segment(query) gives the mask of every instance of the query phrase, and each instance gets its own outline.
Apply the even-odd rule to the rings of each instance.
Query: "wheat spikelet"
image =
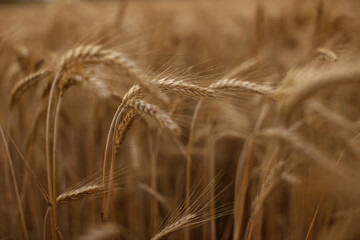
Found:
[[[166,114],[159,109],[158,107],[143,100],[135,99],[130,99],[124,103],[124,106],[133,108],[139,112],[141,112],[146,114],[150,116],[159,122],[160,124],[176,134],[180,134],[180,130],[176,123]]]
[[[125,116],[121,118],[117,127],[115,131],[114,140],[115,151],[117,152],[118,149],[125,138],[128,131],[134,121],[139,114],[138,113],[134,108],[130,108],[125,112]]]
[[[103,190],[103,186],[102,188],[101,184],[95,184],[97,185],[93,185],[85,186],[75,189],[63,192],[63,193],[59,195],[56,199],[56,204],[65,204],[70,202],[76,200],[82,199],[89,196],[98,194],[102,192]]]
[[[25,91],[42,79],[48,76],[52,73],[52,70],[48,69],[43,69],[36,72],[34,73],[17,82],[12,89],[11,92],[10,103],[12,107],[20,98]]]
[[[76,85],[81,83],[85,77],[86,74],[83,72],[84,66],[79,64],[68,64],[62,71],[62,75],[60,80],[59,81],[59,88],[62,93],[65,93],[66,90],[72,86]]]
[[[140,85],[136,85],[138,84],[134,85],[127,91],[123,97],[123,103],[125,103],[129,100],[139,96],[141,95],[141,89]]]
[[[72,76],[68,78],[65,82],[66,85],[62,85],[60,86],[61,92],[63,95],[67,89],[72,85],[80,84],[88,88],[98,96],[101,98],[109,98],[111,97],[118,100],[121,100],[121,97],[116,93],[110,90],[109,89],[107,85],[97,77],[85,76],[77,74]]]
[[[60,82],[60,87],[59,85],[60,91],[63,94],[72,86],[82,83],[84,78],[82,75],[78,74],[75,75],[73,75],[62,79],[66,79]]]
[[[253,93],[264,95],[270,95],[272,94],[274,90],[270,87],[262,85],[257,84],[252,82],[237,80],[239,79],[222,79],[210,85],[209,88],[217,90],[226,89],[240,89]]]
[[[336,62],[337,61],[337,57],[336,53],[335,53],[331,50],[327,48],[319,48],[316,50],[316,54],[323,59],[333,62]]]
[[[132,61],[119,52],[115,52],[111,51],[113,52],[108,52],[108,53],[104,58],[104,62],[108,64],[118,66],[127,70],[130,75],[139,82],[139,84],[143,87],[145,91],[150,93],[160,100],[165,103],[169,103],[169,101],[168,97],[158,90],[158,88],[152,83],[138,66]]]
[[[99,59],[105,55],[108,52],[103,50],[101,46],[86,45],[84,46],[80,46],[76,48],[70,50],[63,56],[61,60],[61,64],[60,68],[63,70],[70,65],[78,63],[89,62],[95,62],[101,60]]]
[[[77,64],[68,67],[63,71],[63,75],[59,83],[59,88],[62,95],[72,86],[80,84],[88,88],[92,91],[96,93],[100,98],[112,98],[116,100],[121,100],[121,97],[115,92],[109,89],[109,87],[102,81],[100,77],[96,76],[94,72],[89,70],[84,70],[84,67]]]
[[[204,87],[199,86],[174,79],[168,79],[164,78],[154,82],[162,89],[162,90],[170,92],[174,92],[174,93],[186,95],[192,97],[215,97],[215,91],[212,89]]]

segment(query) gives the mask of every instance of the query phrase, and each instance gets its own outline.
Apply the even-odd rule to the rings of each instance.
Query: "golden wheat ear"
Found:
[[[153,80],[153,83],[160,89],[165,92],[170,93],[176,94],[180,96],[184,96],[196,98],[200,98],[202,97],[207,98],[211,98],[216,96],[215,91],[208,87],[203,87],[193,84],[187,83],[179,80],[173,79],[163,78],[159,80]],[[123,98],[123,103],[133,98],[140,97],[143,92],[140,85],[133,85],[126,93]]]
[[[86,45],[69,50],[64,56],[61,61],[60,72],[64,72],[68,68],[74,65],[84,64],[88,63],[103,64],[117,68],[125,70],[135,81],[137,81],[144,90],[162,102],[168,104],[169,100],[167,96],[159,90],[155,84],[153,84],[136,63],[126,57],[123,53],[115,51],[109,50],[105,50],[102,46]]]
[[[114,140],[115,152],[117,152],[120,146],[124,140],[129,129],[134,121],[139,115],[139,113],[133,108],[128,108],[123,111],[126,111],[123,116],[121,113],[119,122],[115,130],[114,136]]]
[[[12,108],[16,103],[26,91],[37,83],[41,80],[49,76],[52,72],[52,70],[48,69],[42,69],[44,70],[39,70],[39,71],[29,75],[23,79],[17,82],[13,87],[11,91],[10,104]]]
[[[100,172],[89,179],[85,179],[81,182],[75,186],[61,193],[56,199],[56,203],[57,205],[70,203],[74,201],[84,199],[89,197],[98,196],[109,190],[104,187],[102,181],[102,176],[99,177]],[[119,189],[123,188],[124,183],[126,178],[125,179],[125,174],[128,168],[123,168],[115,171],[113,175],[109,174],[105,176],[105,184],[111,181],[113,184],[114,189]]]
[[[172,233],[187,227],[194,228],[212,220],[213,218],[217,218],[228,215],[232,214],[233,210],[232,204],[226,204],[215,208],[215,216],[212,215],[209,209],[212,204],[218,203],[222,196],[222,195],[227,188],[223,188],[220,190],[219,182],[220,176],[218,175],[206,186],[204,190],[200,191],[197,187],[191,192],[190,197],[190,202],[188,207],[186,207],[184,202],[179,205],[173,212],[170,216],[162,225],[161,229],[150,239],[154,240],[158,240],[163,238]],[[213,191],[215,191],[215,197]]]
[[[316,55],[321,59],[322,59],[332,62],[336,62],[338,59],[337,54],[330,49],[326,48],[318,48],[316,51]]]
[[[174,79],[173,79],[164,78],[156,81],[154,81],[158,87],[164,91],[171,93],[173,93],[184,96],[200,98],[199,97],[211,98],[216,96],[215,91],[212,89],[208,87],[202,87],[197,85]]]
[[[210,88],[214,90],[237,90],[237,89],[246,91],[252,93],[254,93],[267,96],[271,95],[274,93],[274,89],[268,86],[255,83],[254,82],[244,81],[238,79],[232,78],[234,79],[223,79],[211,84],[209,87]]]
[[[131,107],[138,111],[139,112],[148,115],[154,119],[162,126],[168,129],[176,135],[179,135],[180,131],[180,129],[177,124],[173,121],[169,115],[165,113],[159,108],[155,105],[139,99],[131,99],[124,103],[125,107]]]

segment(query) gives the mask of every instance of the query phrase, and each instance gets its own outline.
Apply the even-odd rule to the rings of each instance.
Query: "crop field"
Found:
[[[260,240],[360,240],[360,2],[353,0],[314,1],[310,0],[227,0],[223,1],[201,0],[144,0],[102,1],[59,0],[47,2],[0,3],[0,239],[112,239],[157,240],[161,239]]]

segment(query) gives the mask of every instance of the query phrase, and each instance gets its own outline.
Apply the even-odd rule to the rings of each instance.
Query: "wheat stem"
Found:
[[[22,229],[23,227],[24,238],[27,240],[29,239],[28,231],[27,230],[25,218],[19,192],[17,184],[15,172],[9,149],[3,129],[2,125],[0,123],[0,131],[1,135],[5,148],[5,150],[7,157],[9,165],[11,176],[16,197],[18,207],[20,214]]]

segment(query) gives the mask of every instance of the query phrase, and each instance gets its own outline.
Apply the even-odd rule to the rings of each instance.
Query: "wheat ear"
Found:
[[[215,91],[212,89],[207,87],[203,87],[188,83],[174,79],[170,79],[164,78],[154,82],[158,85],[158,87],[165,91],[173,93],[176,93],[180,95],[184,95],[192,97],[215,97]]]
[[[143,87],[145,91],[149,92],[163,102],[168,104],[169,100],[168,97],[158,90],[155,85],[151,82],[139,67],[132,61],[123,54],[119,52],[109,50],[105,50],[100,46],[86,45],[84,46],[80,46],[74,49],[72,49],[62,58],[61,65],[63,66],[82,63],[102,63],[111,66],[120,68],[125,69],[130,76],[134,79]]]
[[[336,53],[331,50],[327,48],[319,48],[316,50],[316,54],[320,57],[327,60],[332,62],[336,62],[337,61],[337,57]]]
[[[128,108],[124,115],[120,120],[115,131],[114,140],[115,151],[117,152],[125,137],[129,129],[136,118],[138,116],[139,116],[138,112],[133,108]]]
[[[48,69],[42,69],[44,70],[39,70],[39,71],[29,75],[23,79],[17,82],[13,87],[11,91],[10,103],[12,107],[17,101],[18,101],[25,91],[42,79],[48,76],[52,73],[52,70]]]
[[[240,80],[232,78],[233,79],[223,79],[211,84],[209,88],[216,90],[230,89],[240,89],[253,93],[264,95],[270,95],[274,92],[273,88],[269,87],[270,86],[261,85],[256,83],[245,81]]]
[[[153,237],[152,236],[151,240],[157,240],[161,239],[167,235],[171,233],[181,229],[188,225],[189,222],[197,217],[196,214],[189,214],[182,217],[173,223],[165,227],[158,233]]]
[[[177,135],[180,133],[180,130],[176,123],[165,113],[160,110],[157,106],[149,103],[143,100],[137,99],[130,99],[124,103],[124,106],[133,108],[139,112],[143,113],[150,116],[156,120],[159,124],[165,127]]]
[[[219,187],[217,184],[219,180],[218,175],[217,178],[213,179],[203,191],[198,192],[196,188],[190,195],[191,202],[190,203],[189,208],[186,208],[184,203],[178,206],[172,213],[170,217],[163,225],[162,229],[150,239],[154,240],[158,240],[164,237],[173,232],[177,231],[186,227],[195,227],[209,221],[214,218],[209,214],[208,209],[211,205],[218,201],[221,196],[226,189],[226,188],[221,190],[213,197],[211,196],[211,192],[213,188],[219,191]],[[217,213],[215,217],[216,218],[227,215],[232,213],[232,205],[224,205],[217,208],[216,207]]]
[[[168,79],[164,78],[159,80],[154,80],[153,83],[157,85],[157,87],[166,92],[175,94],[188,96],[191,97],[206,97],[208,98],[215,97],[215,91],[212,89],[207,87],[203,87],[181,81],[174,79]],[[130,88],[128,92],[124,95],[123,100],[125,102],[130,99],[141,95],[142,91],[141,86],[139,85],[135,85]]]
[[[103,188],[101,184],[94,184],[96,185],[85,186],[72,190],[66,191],[60,194],[56,199],[56,204],[65,204],[70,202],[76,200],[82,199],[92,195],[98,194],[102,192],[104,188]]]

